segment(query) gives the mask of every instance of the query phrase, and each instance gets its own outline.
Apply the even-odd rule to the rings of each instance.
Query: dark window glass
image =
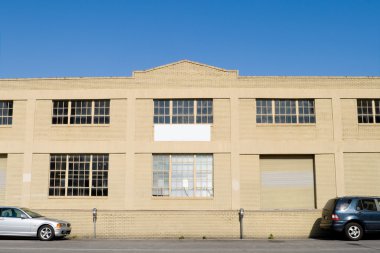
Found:
[[[358,98],[357,103],[358,122],[359,123],[374,123],[373,111],[372,104],[372,100],[370,99],[359,99]]]
[[[299,123],[315,123],[315,117],[314,100],[298,100],[298,102],[299,116],[298,114]]]
[[[336,206],[336,210],[339,211],[343,211],[347,209],[348,209],[348,208],[352,201],[352,199],[341,199],[337,202]]]
[[[70,124],[91,124],[92,114],[92,101],[88,100],[73,100],[75,101],[71,101],[71,107]]]
[[[49,196],[65,196],[65,189],[66,167],[66,155],[51,155],[50,158],[50,177],[49,192]]]
[[[273,123],[272,104],[272,100],[270,99],[257,99],[256,102],[256,123]]]
[[[67,124],[68,122],[68,105],[69,101],[61,100],[63,101],[53,101],[53,109],[52,124]]]
[[[213,101],[209,99],[205,100],[197,100],[197,116],[196,123],[204,123],[209,124],[213,123]]]
[[[294,124],[292,123],[297,123],[296,106],[296,101],[294,100],[275,100],[275,123],[289,123]]]
[[[181,124],[185,124],[194,123],[194,100],[173,100],[173,113],[172,115],[173,123]]]
[[[359,207],[363,208],[360,210],[373,211],[377,211],[377,209],[376,204],[374,199],[363,199],[359,202],[361,202],[361,206]]]
[[[170,107],[170,100],[154,100],[154,124],[170,124],[170,115],[169,111]]]
[[[109,124],[110,120],[110,100],[95,100],[94,103],[94,124]]]

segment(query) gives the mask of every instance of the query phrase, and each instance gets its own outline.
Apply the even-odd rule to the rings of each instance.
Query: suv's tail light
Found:
[[[337,221],[340,219],[338,215],[334,214],[332,214],[332,220]]]

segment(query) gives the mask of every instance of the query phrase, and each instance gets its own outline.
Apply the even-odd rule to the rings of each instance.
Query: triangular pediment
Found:
[[[186,78],[197,79],[202,78],[216,78],[220,77],[227,78],[229,77],[236,78],[238,74],[236,70],[227,70],[208,65],[187,60],[183,60],[165,65],[142,71],[133,71],[133,77],[138,78]]]

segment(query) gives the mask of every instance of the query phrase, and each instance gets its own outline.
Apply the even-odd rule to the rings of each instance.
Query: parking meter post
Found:
[[[241,207],[239,211],[239,215],[240,231],[240,238],[242,241],[243,237],[243,223],[244,213],[244,209],[242,208]]]
[[[95,208],[92,209],[93,218],[94,232],[93,237],[94,235],[94,239],[96,239],[96,230],[97,214],[97,209]]]

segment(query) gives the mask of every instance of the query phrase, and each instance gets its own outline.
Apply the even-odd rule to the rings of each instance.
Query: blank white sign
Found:
[[[154,124],[154,141],[211,141],[211,125],[207,124],[177,124],[173,125],[165,124]]]

